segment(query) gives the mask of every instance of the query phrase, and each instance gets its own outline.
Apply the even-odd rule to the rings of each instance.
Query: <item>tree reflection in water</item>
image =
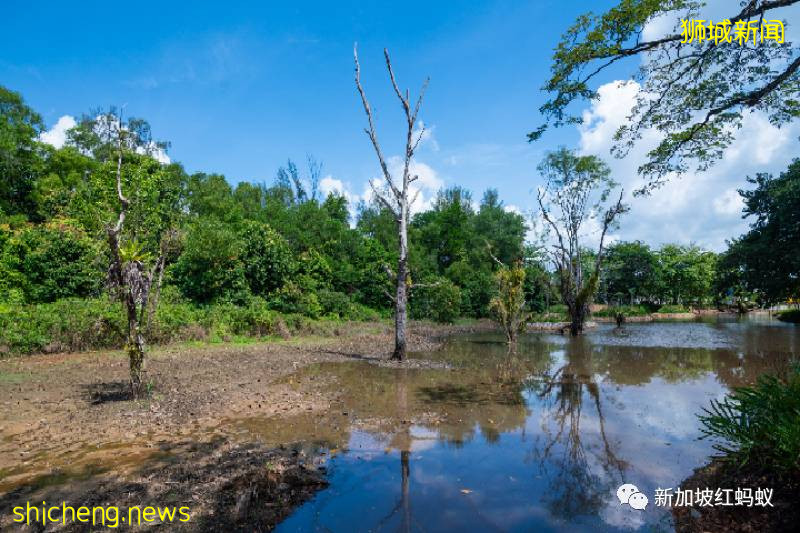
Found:
[[[608,501],[608,495],[613,487],[623,482],[626,462],[618,457],[605,432],[605,420],[601,404],[600,389],[592,370],[592,347],[584,337],[570,339],[565,351],[565,363],[543,379],[532,384],[532,390],[542,402],[542,431],[529,457],[538,463],[540,474],[548,480],[549,490],[543,492],[542,500],[554,516],[566,519],[579,515],[597,514]],[[591,399],[591,405],[596,412],[602,446],[587,446],[582,438],[581,421],[588,416],[583,413],[585,398]],[[602,470],[597,471],[590,462],[589,452]]]

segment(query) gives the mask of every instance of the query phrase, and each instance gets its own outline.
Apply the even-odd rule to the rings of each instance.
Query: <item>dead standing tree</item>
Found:
[[[120,300],[123,305],[128,324],[127,329],[126,349],[129,359],[131,394],[136,398],[142,394],[142,375],[145,365],[145,352],[146,348],[144,333],[149,327],[157,306],[167,256],[176,233],[167,230],[159,239],[159,255],[149,268],[146,266],[148,255],[140,248],[134,239],[122,245],[124,224],[131,204],[122,191],[122,167],[126,130],[119,115],[117,125],[117,144],[116,191],[120,206],[118,217],[115,224],[107,227],[107,236],[110,248],[111,262],[109,268],[109,283],[113,296]],[[151,295],[152,284],[156,284],[155,293]]]
[[[424,126],[415,131],[418,115],[429,80],[425,79],[415,104],[412,108],[408,89],[403,93],[398,86],[392,67],[388,51],[384,48],[384,54],[386,65],[393,89],[401,104],[406,118],[406,132],[405,149],[402,173],[399,182],[390,172],[377,137],[373,112],[360,81],[360,68],[356,46],[354,46],[355,81],[368,121],[368,126],[365,130],[377,155],[386,187],[378,188],[371,179],[369,183],[378,201],[393,214],[397,225],[398,239],[398,261],[396,273],[388,269],[390,275],[396,283],[396,293],[392,298],[395,305],[395,348],[391,359],[405,360],[407,342],[406,338],[408,285],[409,278],[408,263],[408,224],[410,216],[410,207],[416,199],[420,189],[410,198],[410,185],[418,179],[418,175],[411,175],[410,168],[411,161],[424,133]]]

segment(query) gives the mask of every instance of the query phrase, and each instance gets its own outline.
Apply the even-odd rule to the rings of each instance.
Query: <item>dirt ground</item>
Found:
[[[288,446],[269,446],[238,440],[224,420],[251,415],[281,417],[328,410],[337,398],[320,394],[318,387],[292,387],[283,378],[311,363],[361,360],[386,366],[393,343],[392,328],[385,324],[352,324],[337,329],[332,337],[300,337],[288,340],[235,345],[181,345],[152,348],[147,363],[148,398],[134,401],[128,397],[127,360],[122,352],[97,352],[32,356],[0,360],[0,531],[11,525],[11,508],[24,502],[66,501],[79,505],[166,505],[170,502],[184,502],[192,508],[192,521],[179,525],[186,530],[268,530],[325,483],[323,462]],[[444,336],[459,331],[492,327],[486,323],[467,327],[445,327],[416,324],[412,329],[408,345],[412,351],[435,350]],[[425,365],[425,361],[409,360],[404,366]],[[80,525],[65,530],[83,530]]]
[[[796,502],[776,499],[772,502],[773,507],[741,506],[673,507],[675,530],[679,533],[725,532],[735,532],[756,533],[772,531],[797,531],[800,512]],[[792,494],[797,495],[800,490],[800,478],[796,475],[787,475],[779,476],[769,472],[762,471],[758,465],[750,465],[743,467],[713,459],[710,463],[699,468],[681,484],[682,489],[700,490],[710,487],[753,487],[770,488],[783,494]]]

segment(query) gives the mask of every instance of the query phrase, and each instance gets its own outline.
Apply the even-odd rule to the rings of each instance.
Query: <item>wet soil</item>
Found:
[[[755,464],[743,467],[715,458],[710,463],[695,470],[693,474],[682,483],[682,489],[701,490],[710,487],[750,487],[754,493],[757,488],[771,489],[774,493],[769,506],[737,506],[677,507],[673,508],[675,530],[679,533],[697,533],[709,531],[720,532],[738,532],[757,533],[771,531],[795,531],[800,520],[800,508],[797,504],[797,495],[800,491],[800,474],[791,475],[765,471]]]
[[[274,419],[309,416],[326,411],[337,401],[335,392],[317,387],[313,375],[299,386],[287,377],[312,363],[362,361],[380,366],[418,368],[444,368],[443,362],[414,359],[401,363],[387,361],[393,346],[392,328],[386,324],[351,324],[336,329],[334,337],[308,337],[240,345],[181,345],[153,348],[147,364],[148,397],[137,400],[130,399],[127,383],[127,360],[121,351],[45,355],[0,360],[0,531],[10,525],[12,507],[26,502],[65,501],[78,505],[168,505],[170,501],[190,503],[193,519],[187,524],[170,524],[189,530],[230,530],[247,524],[246,530],[269,530],[292,509],[325,484],[322,460],[284,442],[259,443],[238,439],[236,428],[224,421],[250,416]],[[467,326],[413,325],[409,339],[410,351],[432,351],[451,333],[491,329],[489,322]]]

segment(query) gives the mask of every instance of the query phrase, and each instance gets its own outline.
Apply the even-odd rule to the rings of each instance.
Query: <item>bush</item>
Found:
[[[410,301],[410,313],[413,319],[429,319],[441,323],[452,323],[459,315],[461,304],[461,294],[459,288],[446,278],[435,278],[431,277],[412,290]]]
[[[792,323],[800,323],[800,309],[789,310],[780,312],[775,315],[779,320]]]
[[[61,299],[97,295],[104,277],[98,262],[99,255],[97,245],[81,231],[71,226],[67,220],[57,223],[26,228],[17,232],[3,231],[5,235],[0,241],[4,249],[0,251],[0,276],[8,282],[0,282],[0,296],[6,301],[19,301],[20,292],[24,297],[24,301],[31,303],[51,302]],[[9,283],[17,288],[8,287]]]
[[[255,295],[265,296],[282,286],[289,275],[296,267],[292,253],[286,240],[268,225],[256,222],[248,221],[245,225],[242,236],[243,245],[242,258],[244,273],[251,292]]]
[[[124,330],[125,324],[121,306],[104,299],[90,300],[67,299],[52,303],[33,305],[6,305],[0,307],[0,346],[2,350],[14,353],[24,353],[86,350],[92,348],[110,348],[123,346],[125,338]]]
[[[290,281],[272,294],[268,302],[271,309],[284,313],[293,314],[299,314],[314,318],[318,318],[322,315],[323,309],[315,293],[303,289],[295,283]]]
[[[690,312],[690,309],[682,305],[663,305],[656,311],[659,313],[685,313]]]
[[[194,302],[202,304],[225,300],[243,302],[249,294],[244,265],[241,260],[243,245],[237,234],[228,225],[212,220],[206,220],[193,226],[188,233],[185,248],[178,260],[170,269],[170,278],[179,288],[183,294]]]
[[[796,472],[800,467],[800,366],[794,366],[785,380],[772,376],[761,376],[755,386],[736,389],[721,401],[712,401],[710,408],[704,410],[706,414],[700,416],[704,434],[719,441],[713,447],[724,454],[723,458],[741,466],[754,462],[763,467],[779,472]]]

